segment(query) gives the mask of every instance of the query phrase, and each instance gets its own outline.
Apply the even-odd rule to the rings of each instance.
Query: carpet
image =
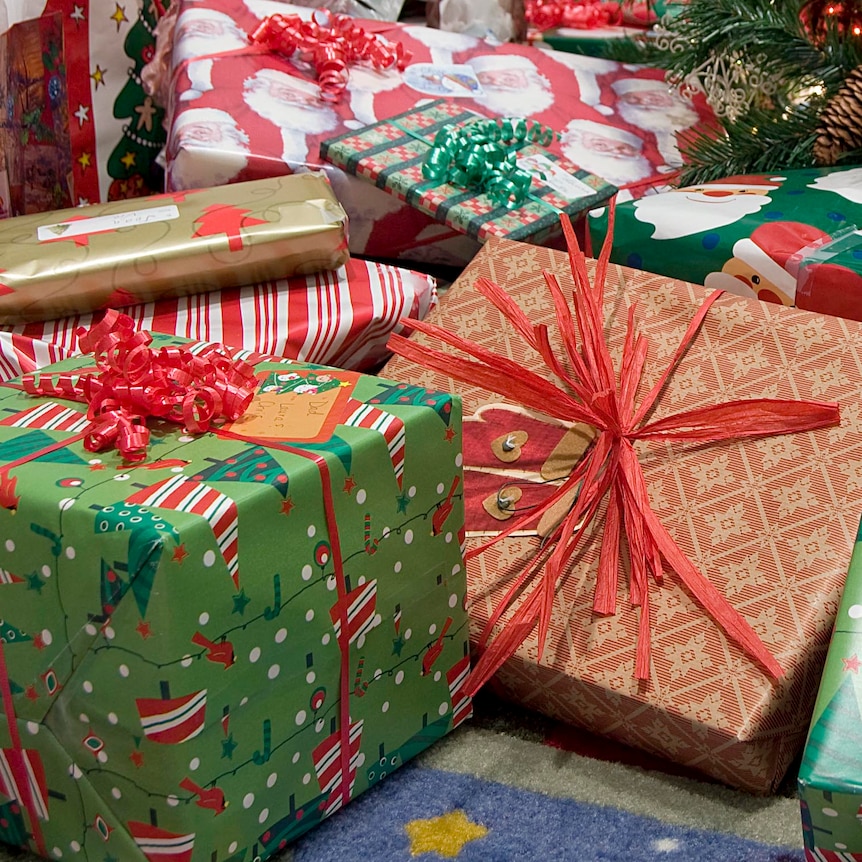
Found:
[[[276,862],[465,862],[670,862],[804,862],[798,804],[795,799],[793,773],[776,795],[761,799],[694,776],[677,767],[596,738],[483,694],[477,700],[474,718],[275,857]],[[0,846],[0,862],[35,862],[36,857]],[[60,858],[75,860],[70,851]]]

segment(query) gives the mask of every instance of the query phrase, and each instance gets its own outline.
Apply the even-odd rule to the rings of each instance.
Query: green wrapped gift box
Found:
[[[162,420],[152,420],[148,460],[129,466],[115,450],[95,453],[83,448],[84,403],[26,394],[12,384],[0,387],[0,706],[0,839],[49,857],[130,862],[241,862],[267,858],[467,718],[472,705],[461,693],[469,668],[465,598],[460,400],[449,395],[344,371],[231,351],[254,365],[257,392],[241,419],[196,436]],[[41,372],[79,371],[94,359],[83,355]],[[154,335],[154,348],[182,343],[171,337]]]
[[[798,784],[806,859],[812,862],[857,862],[862,859],[862,527],[860,527],[849,568],[847,581],[839,608],[799,773]]]
[[[787,171],[780,175],[754,175],[735,177],[673,190],[620,204],[617,208],[612,258],[614,262],[742,295],[862,321],[862,236],[856,230],[862,226],[862,167],[846,169],[806,169]],[[607,225],[606,211],[594,211],[588,219],[593,246],[601,244]]]
[[[438,100],[422,107],[325,141],[321,145],[321,156],[346,171],[367,180],[457,231],[483,242],[490,236],[541,244],[560,234],[560,213],[575,217],[609,199],[618,189],[608,182],[577,167],[559,155],[528,141],[513,147],[518,169],[531,175],[528,196],[519,205],[508,207],[480,190],[428,179],[423,173],[423,165],[432,149],[437,134],[445,128],[489,121],[451,101]]]

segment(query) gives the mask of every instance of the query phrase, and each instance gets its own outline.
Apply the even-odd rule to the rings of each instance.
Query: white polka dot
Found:
[[[360,575],[358,579],[357,580],[357,586],[361,586],[365,584],[367,579],[366,579],[365,575]]]
[[[366,761],[366,757],[364,752],[360,752],[356,759],[357,768],[361,768]]]
[[[436,631],[437,627],[436,624],[432,623],[429,627],[429,635],[433,635]]]
[[[201,626],[206,625],[210,618],[209,613],[204,611],[199,616],[198,621]]]
[[[243,808],[247,809],[251,807],[254,803],[255,797],[253,793],[247,793],[243,798],[242,802]]]
[[[216,559],[216,553],[211,549],[205,552],[203,556],[202,561],[203,565],[208,568],[213,566]]]
[[[299,761],[301,755],[299,751],[295,752],[292,758],[292,763],[295,764]]]
[[[847,849],[847,845],[841,842],[836,842],[834,846],[835,846],[835,849],[840,850],[845,850]]]
[[[415,486],[410,486],[407,492],[408,496],[411,498],[415,497],[417,490]]]
[[[456,456],[455,461],[455,463],[456,467],[460,468],[461,467],[463,462],[463,458],[462,453],[459,452]]]
[[[315,730],[318,734],[323,730],[326,723],[324,719],[319,719],[315,724]]]
[[[438,708],[438,713],[441,717],[447,714],[449,710],[449,706],[448,702],[442,702]]]
[[[445,491],[445,487],[444,483],[438,483],[437,487],[436,485],[436,490],[437,494],[441,494]]]
[[[26,728],[28,732],[32,735],[38,734],[39,730],[39,723],[32,721],[28,721],[26,724]]]
[[[118,725],[118,715],[114,712],[109,712],[107,715],[108,722],[113,725]]]
[[[263,824],[268,818],[269,814],[269,809],[264,807],[261,811],[258,817],[259,824]]]
[[[67,511],[72,508],[75,504],[76,500],[73,498],[62,498],[58,503],[58,508],[62,511]]]
[[[454,576],[458,574],[461,570],[461,565],[459,564],[455,564],[457,565],[453,566],[451,574]]]
[[[176,473],[182,473],[183,471],[183,467],[181,466],[177,466],[170,468],[170,471]]]
[[[830,808],[823,808],[821,813],[825,816],[830,817],[837,817],[838,815],[837,810]]]
[[[269,775],[267,779],[266,784],[268,788],[272,788],[276,783],[278,778],[277,773],[274,772]]]
[[[658,852],[674,852],[680,849],[680,841],[675,838],[661,838],[652,842],[653,849]]]
[[[186,442],[191,442],[195,439],[192,435],[181,435],[177,438],[179,442],[188,443]]]
[[[382,675],[382,669],[380,668],[376,668],[373,674],[373,679],[376,680],[380,679]]]
[[[449,607],[454,609],[458,604],[458,595],[454,593],[449,596],[448,603]]]
[[[118,800],[122,797],[122,791],[117,787],[113,787],[111,791],[111,795]]]
[[[444,539],[445,543],[447,543],[447,544],[452,542],[453,536],[452,532],[450,531],[445,534]]]
[[[261,655],[261,648],[256,646],[250,650],[248,659],[250,663],[256,663],[259,659]]]
[[[356,640],[356,646],[359,650],[363,649],[366,641],[365,634],[361,634]]]
[[[395,681],[396,685],[400,685],[404,678],[404,673],[401,669],[396,673],[395,677]]]
[[[85,633],[92,637],[96,635],[97,631],[96,627],[93,624],[89,623],[84,626]]]
[[[316,532],[316,526],[313,524],[307,528],[307,534],[309,538],[313,538],[315,536]]]
[[[404,540],[405,544],[411,544],[413,540],[414,536],[412,529],[407,529],[404,533]]]
[[[129,668],[125,664],[121,664],[118,669],[119,675],[125,678],[129,676]]]
[[[232,841],[234,842],[231,842],[228,848],[228,852],[232,854],[236,851],[238,847],[238,842],[236,841]]]
[[[97,757],[98,761],[103,764],[107,763],[108,759],[108,755],[106,751],[103,750],[98,752]]]
[[[411,628],[407,628],[404,633],[404,636],[405,640],[409,640],[412,636],[412,630]]]
[[[314,611],[313,609],[309,609],[306,613],[305,618],[307,622],[309,622],[313,620],[314,616]]]
[[[287,628],[280,628],[276,633],[274,637],[274,641],[280,644],[286,639],[287,635]]]
[[[326,584],[327,590],[332,591],[336,590],[337,586],[337,579],[332,575],[327,578]]]
[[[92,693],[93,689],[93,683],[89,680],[85,680],[82,684],[82,688],[85,693]]]
[[[389,710],[390,704],[388,701],[384,701],[382,705],[381,706],[381,711],[385,713]]]
[[[166,803],[171,807],[177,807],[179,804],[179,799],[176,795],[171,795],[166,798]]]
[[[187,654],[182,659],[180,663],[182,667],[187,668],[192,665],[194,660],[192,656]]]
[[[330,634],[328,633],[324,633],[321,639],[321,643],[326,646],[330,641]]]
[[[312,577],[313,571],[310,565],[306,564],[301,571],[301,576],[303,580],[308,580]]]
[[[15,550],[15,542],[11,539],[7,539],[5,543],[5,547],[7,551],[12,552]]]
[[[52,570],[50,566],[46,564],[42,566],[41,570],[42,576],[48,578],[52,575]],[[93,629],[93,633],[95,633],[95,627],[90,624],[86,628],[88,629],[92,627]]]
[[[358,489],[356,496],[356,502],[361,505],[365,503],[367,496],[367,492],[363,489]]]
[[[115,636],[115,632],[112,626],[105,626],[103,630],[103,634],[107,640],[113,640]]]
[[[75,780],[79,780],[83,775],[82,769],[75,764],[71,764],[68,770],[71,777]]]
[[[244,696],[240,701],[240,706],[244,706],[248,701],[248,697],[246,696]]]
[[[191,771],[195,771],[199,768],[200,764],[200,760],[198,757],[194,757],[189,763],[189,768]]]
[[[46,645],[50,645],[53,640],[53,636],[50,630],[44,628],[41,633],[42,639]]]
[[[70,849],[74,852],[76,853],[80,851],[81,847],[80,843],[74,840],[70,842]]]
[[[272,664],[268,670],[267,675],[270,680],[274,680],[279,675],[280,671],[280,666],[277,664]]]
[[[316,676],[315,672],[311,669],[306,676],[306,683],[311,684],[315,682]]]
[[[848,616],[852,619],[857,619],[862,618],[862,605],[855,604],[851,606],[848,610]]]
[[[79,715],[79,719],[82,723],[89,724],[89,717],[86,713],[82,713]]]
[[[434,677],[433,678],[435,682],[439,682],[440,679],[442,675],[440,671],[439,670],[434,673]]]
[[[295,722],[297,726],[301,726],[305,722],[307,715],[304,710],[300,710],[295,717]]]
[[[395,573],[399,573],[402,569],[402,562],[397,560],[393,567],[393,569]]]
[[[61,849],[60,848],[55,846],[52,850],[52,855],[56,857],[57,858],[62,858],[63,854]]]
[[[68,546],[65,550],[65,554],[67,558],[71,560],[75,559],[76,553],[76,549],[72,546]]]

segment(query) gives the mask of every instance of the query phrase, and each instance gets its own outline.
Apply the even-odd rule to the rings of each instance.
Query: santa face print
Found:
[[[583,132],[580,136],[581,146],[595,153],[624,159],[635,158],[641,153],[638,148],[624,141],[587,132]]]
[[[234,123],[226,121],[221,122],[206,120],[184,124],[177,134],[178,139],[184,144],[201,144],[211,147],[215,145],[224,144],[230,149],[243,149],[247,146],[248,140],[244,132]]]
[[[705,185],[688,187],[676,190],[675,192],[685,196],[686,200],[699,201],[705,203],[727,203],[732,205],[734,198],[745,196],[766,196],[771,189],[761,188],[751,188],[729,189]]]
[[[646,90],[634,91],[622,94],[618,98],[619,103],[635,107],[657,109],[668,109],[674,106],[675,102],[671,94],[665,90],[653,89],[655,90]]]
[[[498,69],[494,70],[485,70],[477,73],[477,77],[481,85],[485,88],[494,89],[521,90],[529,86],[530,80],[525,71],[521,69]]]
[[[785,305],[794,305],[794,295],[790,295],[783,291],[777,284],[742,260],[735,257],[729,260],[724,264],[720,273],[710,273],[705,281],[705,286],[710,289],[722,289],[735,295],[754,297],[760,300]]]

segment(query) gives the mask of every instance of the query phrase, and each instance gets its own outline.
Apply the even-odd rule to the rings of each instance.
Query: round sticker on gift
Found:
[[[483,90],[474,70],[468,65],[441,65],[429,63],[419,63],[407,67],[403,74],[404,82],[412,88],[422,93],[439,97],[463,97],[472,98],[483,94]]]

